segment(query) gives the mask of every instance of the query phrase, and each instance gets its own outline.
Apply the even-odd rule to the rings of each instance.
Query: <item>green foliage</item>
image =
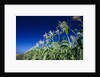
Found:
[[[65,27],[64,30],[67,35],[68,35],[68,27]]]
[[[49,48],[49,47],[46,48],[45,46],[41,48],[40,48],[37,50],[34,49],[29,51],[28,52],[24,54],[24,59],[27,60],[83,60],[83,49],[82,42],[79,40],[83,39],[79,37],[77,40],[78,43],[77,44],[75,47],[71,47],[71,48],[66,45],[68,42],[64,40],[61,41],[61,40],[58,42],[54,42],[52,43],[52,47]]]

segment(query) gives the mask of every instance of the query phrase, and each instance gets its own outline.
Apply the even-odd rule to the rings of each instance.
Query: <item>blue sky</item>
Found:
[[[52,31],[56,31],[56,27],[58,26],[58,21],[64,21],[68,22],[68,24],[72,29],[77,28],[77,29],[81,29],[81,28],[77,26],[80,22],[72,20],[72,16],[16,16],[16,52],[17,54],[21,54],[33,47],[41,38],[42,41],[44,33],[47,32],[47,34],[50,30]],[[69,35],[74,35],[70,32],[69,30]]]

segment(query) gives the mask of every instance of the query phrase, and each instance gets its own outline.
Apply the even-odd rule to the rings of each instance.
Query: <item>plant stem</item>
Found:
[[[67,36],[69,43],[70,47],[71,46],[70,43],[70,39],[68,35]]]

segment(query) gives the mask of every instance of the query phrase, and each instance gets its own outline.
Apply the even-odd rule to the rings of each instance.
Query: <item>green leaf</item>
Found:
[[[68,27],[65,27],[64,30],[66,34],[67,36],[68,34]]]
[[[45,52],[43,59],[44,60],[46,60],[47,54],[47,52]]]

